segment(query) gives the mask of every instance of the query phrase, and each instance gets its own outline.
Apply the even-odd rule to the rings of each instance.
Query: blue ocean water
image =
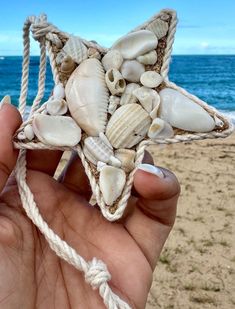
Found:
[[[235,55],[218,55],[220,56],[210,55],[187,55],[177,56],[173,56],[170,68],[170,79],[190,92],[198,96],[205,101],[228,114],[235,122]],[[13,103],[17,106],[20,90],[22,61],[22,57],[0,57],[0,98],[6,94],[11,95]],[[39,57],[31,57],[29,86],[28,99],[27,105],[31,105],[37,90],[37,81],[39,62]],[[45,100],[50,94],[53,87],[53,82],[49,62],[47,65],[47,74]]]

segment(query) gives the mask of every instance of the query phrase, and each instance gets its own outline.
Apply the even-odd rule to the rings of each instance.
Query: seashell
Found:
[[[170,138],[174,136],[174,131],[172,127],[168,123],[163,120],[159,118],[155,118],[152,123],[149,129],[148,133],[148,137],[152,140],[155,141],[153,140],[161,139]]]
[[[212,117],[199,105],[176,90],[169,88],[162,89],[160,93],[161,102],[159,112],[159,117],[167,122],[172,126],[184,130],[194,132],[208,132],[212,131],[215,127],[215,123]]]
[[[97,171],[100,172],[104,166],[108,165],[107,164],[103,162],[99,161],[97,163]]]
[[[48,114],[53,115],[63,115],[67,113],[68,109],[66,101],[62,99],[56,99],[53,97],[47,102],[46,109]]]
[[[88,58],[88,53],[87,48],[78,37],[72,36],[68,39],[68,40],[63,48],[63,51],[69,56],[78,64],[79,64],[83,61]]]
[[[133,95],[137,98],[145,110],[149,113],[154,110],[155,114],[156,113],[160,103],[160,97],[156,91],[152,89],[144,87],[141,87],[133,91]]]
[[[140,31],[132,32],[122,37],[114,43],[111,49],[120,51],[124,59],[133,59],[150,51],[156,49],[158,42],[158,40],[154,33],[148,30],[138,30]]]
[[[11,97],[8,95],[7,95],[3,97],[0,103],[0,108],[1,110],[1,106],[4,104],[11,104]]]
[[[17,139],[20,140],[25,140],[26,138],[24,131],[22,131],[17,134]]]
[[[34,136],[35,136],[32,125],[29,124],[25,126],[24,130],[24,134],[27,139],[31,141],[32,139],[33,141]]]
[[[163,80],[162,76],[158,73],[154,71],[147,71],[142,74],[140,78],[140,82],[141,82],[143,86],[147,87],[152,88],[158,87],[162,82]]]
[[[121,161],[121,166],[123,170],[127,173],[131,172],[135,167],[135,162],[134,164],[136,153],[134,150],[128,149],[117,149],[115,152],[115,157]]]
[[[137,60],[141,63],[145,65],[154,65],[157,61],[157,54],[156,50],[152,50],[154,51],[150,51],[150,52],[143,55],[137,57]]]
[[[108,113],[112,115],[115,111],[116,110],[118,105],[120,104],[120,99],[121,101],[120,97],[116,96],[112,96],[114,95],[110,96],[109,100]]]
[[[110,91],[112,95],[119,95],[123,93],[125,89],[126,85],[126,81],[125,80],[121,74],[117,69],[111,69],[107,71],[105,75],[105,79],[107,86]]]
[[[57,54],[56,58],[56,62],[59,66],[61,64],[66,56],[66,53],[62,50]]]
[[[126,182],[126,176],[125,172],[121,169],[115,167],[109,166],[105,166],[100,170],[99,183],[101,192],[102,192],[105,203],[109,206],[111,206],[121,195]]]
[[[103,132],[100,132],[99,134],[99,138],[111,149],[113,150],[113,148],[111,144],[106,136]]]
[[[224,126],[224,122],[219,118],[215,115],[214,114],[214,119],[216,127],[218,127],[222,128]]]
[[[115,69],[119,70],[123,62],[123,58],[120,52],[121,51],[115,50],[109,50],[106,55],[103,57],[102,62],[103,65],[106,72],[111,69]]]
[[[60,67],[60,71],[65,74],[68,75],[69,75],[74,71],[76,67],[76,63],[74,61],[70,56],[65,56],[63,60]]]
[[[98,161],[99,161],[113,165],[119,167],[121,166],[121,162],[117,159],[114,157],[114,153],[112,148],[111,148],[99,137],[87,137],[84,141],[84,145],[83,150],[84,154],[89,161],[95,165],[96,165]]]
[[[127,104],[119,107],[111,117],[108,123],[106,130],[106,135],[108,139],[114,148],[131,148],[139,142],[144,138],[149,128],[151,123],[151,119],[145,110],[138,104],[134,103],[135,104]]]
[[[131,83],[127,85],[124,92],[121,97],[120,104],[123,105],[127,104],[136,103],[137,101],[137,100],[136,96],[133,95],[133,91],[139,88],[140,88],[139,84],[133,83]]]
[[[140,80],[140,76],[145,72],[145,68],[144,65],[135,60],[128,60],[124,61],[122,66],[121,69],[121,73],[124,79],[130,82],[139,82]]]
[[[167,13],[163,13],[162,15],[161,13],[160,19],[164,21],[168,21],[170,17]]]
[[[82,129],[89,135],[94,136],[98,136],[100,132],[104,132],[107,119],[107,111],[109,96],[107,87],[105,81],[105,76],[103,68],[99,60],[94,58],[83,61],[72,74],[67,83],[65,90],[68,107],[72,116]]]
[[[53,94],[54,99],[56,99],[60,100],[65,98],[65,92],[64,87],[62,83],[59,83],[54,87]]]
[[[72,147],[76,145],[80,142],[81,136],[81,130],[76,123],[71,117],[63,116],[51,116],[47,115],[37,114],[34,118],[32,124],[33,130],[38,139],[43,143],[55,146],[67,146]]]
[[[155,34],[158,39],[158,40],[162,38],[167,34],[169,27],[167,22],[159,18],[151,22],[147,27],[147,29],[151,31]]]
[[[98,50],[92,47],[91,46],[88,50],[88,57],[91,58],[95,58],[99,60],[101,59],[101,55]]]

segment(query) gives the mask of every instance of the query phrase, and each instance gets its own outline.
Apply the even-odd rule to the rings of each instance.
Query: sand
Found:
[[[209,140],[184,144],[153,147],[149,149],[154,156],[156,165],[165,167],[173,171],[177,176],[181,184],[182,191],[178,206],[178,212],[176,222],[162,253],[154,274],[154,278],[146,309],[160,308],[189,309],[215,308],[226,309],[235,308],[235,133],[231,137],[224,139]],[[68,154],[65,155],[64,163],[68,158]]]
[[[201,141],[188,144],[181,144],[152,148],[151,151],[154,156],[156,164],[170,169],[176,174],[181,184],[182,192],[179,201],[177,219],[174,227],[162,253],[154,274],[154,279],[148,300],[147,309],[166,308],[183,309],[212,308],[229,309],[235,308],[235,133],[227,139]]]

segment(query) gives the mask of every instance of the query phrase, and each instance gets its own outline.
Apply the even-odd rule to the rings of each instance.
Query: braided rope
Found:
[[[116,309],[128,309],[131,307],[115,295],[107,283],[111,280],[111,276],[103,262],[95,258],[91,262],[86,262],[79,254],[57,235],[53,231],[43,219],[37,207],[32,193],[26,182],[26,150],[30,149],[71,150],[71,147],[57,147],[38,142],[28,142],[14,141],[14,147],[21,150],[16,169],[16,177],[23,206],[28,216],[44,235],[53,251],[60,257],[76,268],[84,273],[85,281],[91,285],[93,289],[98,289],[100,294],[107,308]],[[90,166],[85,157],[80,145],[73,147],[80,157],[86,173],[91,185],[92,191],[100,207],[103,216],[110,221],[114,221],[121,218],[126,207],[130,196],[135,172],[143,158],[145,149],[150,145],[159,144],[168,144],[210,138],[227,137],[232,131],[232,125],[225,117],[196,97],[190,94],[185,90],[168,81],[168,77],[169,65],[177,22],[176,11],[168,10],[163,10],[148,21],[133,31],[146,27],[146,26],[164,13],[170,14],[171,18],[163,61],[161,69],[161,74],[164,78],[166,86],[177,90],[199,104],[213,114],[218,115],[224,120],[227,129],[222,132],[199,133],[182,135],[177,135],[172,138],[163,140],[155,141],[146,140],[140,143],[136,151],[135,168],[128,176],[126,184],[114,213],[111,213],[109,209],[106,205],[98,183],[91,170]],[[47,22],[45,14],[37,18],[31,17],[26,20],[24,27],[24,55],[22,81],[19,109],[23,116],[26,105],[28,86],[30,44],[29,39],[29,32],[31,27],[34,38],[40,42],[40,64],[38,84],[38,92],[33,103],[30,115],[27,121],[23,123],[18,131],[19,133],[27,124],[32,123],[33,116],[45,110],[45,103],[39,109],[39,105],[44,94],[45,88],[46,62],[46,48],[48,52],[54,81],[57,85],[60,81],[53,45],[58,49],[61,49],[63,45],[61,38],[68,39],[69,35]],[[83,43],[87,46],[97,48],[100,52],[104,53],[108,50],[98,44],[82,39]]]

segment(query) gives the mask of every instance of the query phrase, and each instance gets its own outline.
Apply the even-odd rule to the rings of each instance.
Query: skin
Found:
[[[154,175],[140,170],[135,173],[133,195],[130,199],[127,210],[121,221],[112,223],[104,219],[97,207],[91,207],[88,202],[91,193],[90,188],[79,158],[74,155],[58,181],[53,178],[55,170],[61,157],[61,152],[52,151],[27,151],[27,180],[41,214],[50,227],[88,261],[95,257],[104,261],[112,275],[110,286],[123,300],[127,301],[132,308],[144,308],[152,280],[152,274],[164,244],[174,223],[176,212],[176,207],[180,189],[177,179],[170,171],[162,168],[165,178],[161,179]],[[105,308],[97,290],[93,290],[84,280],[84,275],[73,267],[57,257],[49,247],[43,236],[27,217],[22,207],[14,177],[12,171],[16,163],[18,152],[13,149],[12,138],[21,121],[20,115],[12,105],[4,104],[0,111],[0,221],[0,308],[7,309],[24,308],[55,309],[78,308],[84,309]]]

